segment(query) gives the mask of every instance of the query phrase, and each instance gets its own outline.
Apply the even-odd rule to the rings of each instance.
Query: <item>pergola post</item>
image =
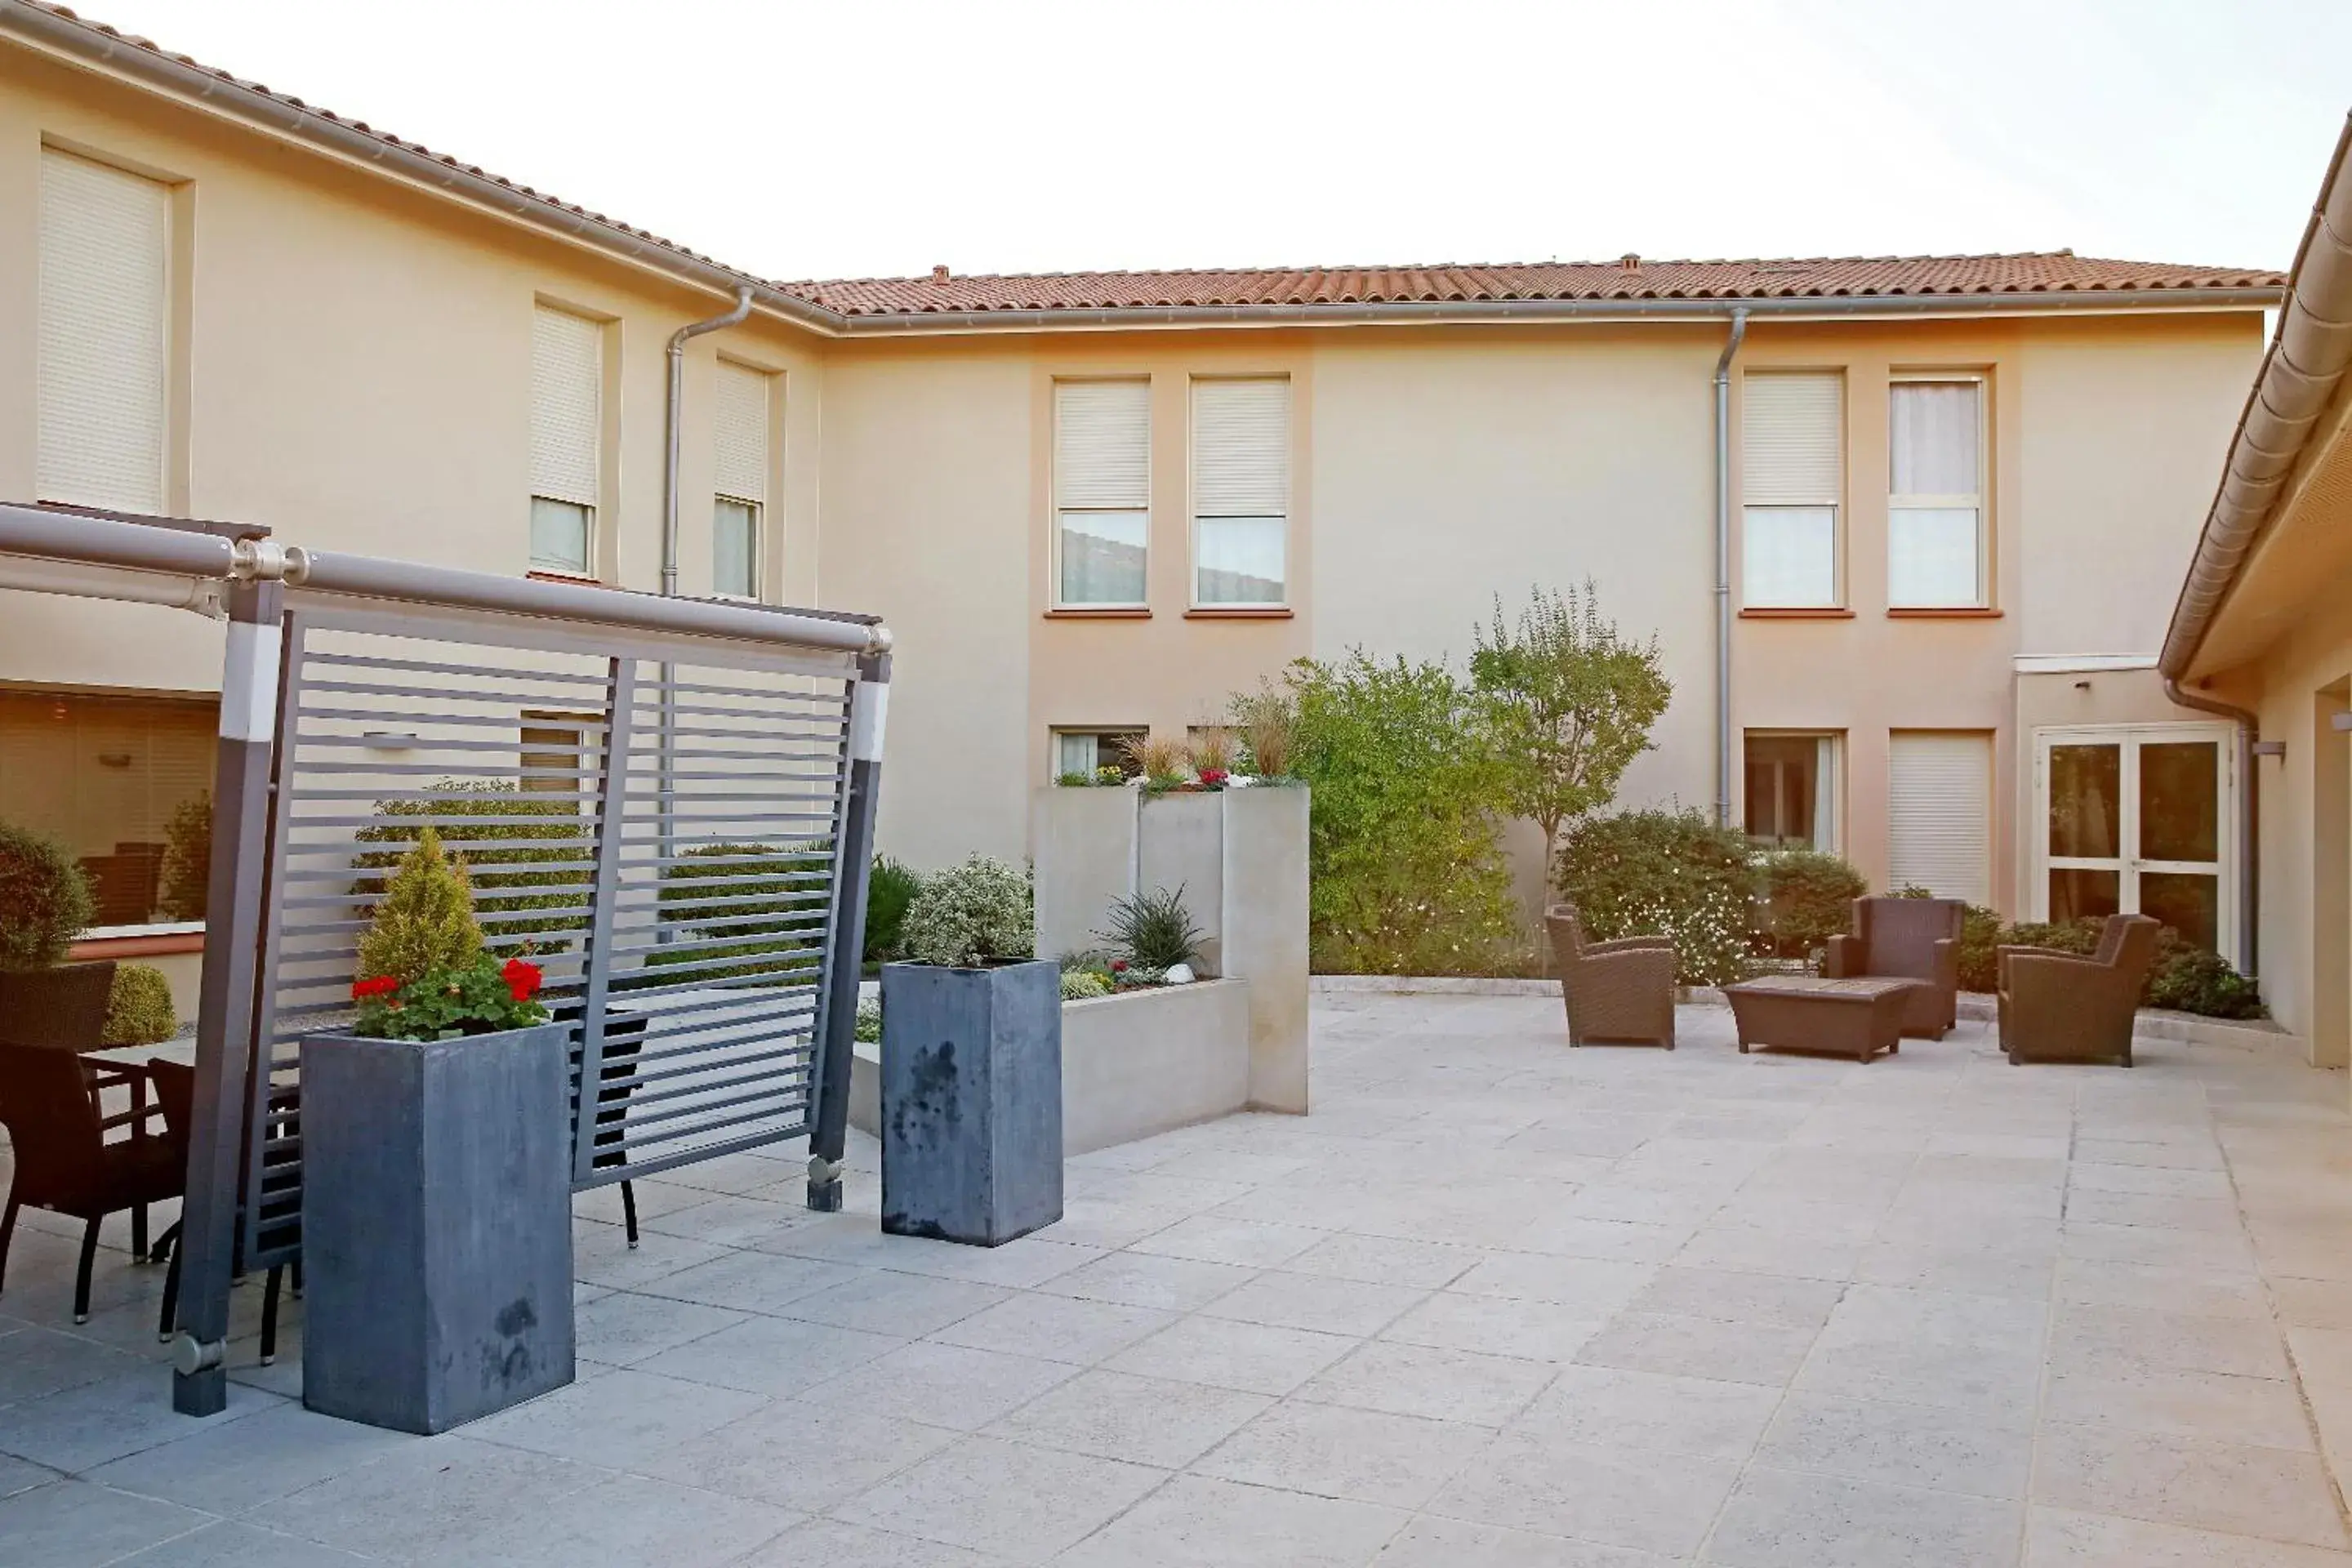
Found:
[[[891,658],[887,653],[861,656],[850,717],[846,788],[837,859],[839,880],[828,944],[830,958],[822,1013],[824,1036],[816,1044],[815,1102],[811,1120],[806,1202],[809,1209],[837,1212],[845,1202],[840,1165],[845,1155],[853,1068],[854,1043]]]

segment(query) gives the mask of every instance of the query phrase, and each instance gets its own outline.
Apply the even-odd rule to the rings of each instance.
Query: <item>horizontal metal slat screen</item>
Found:
[[[479,922],[493,954],[526,954],[545,972],[544,1001],[573,1026],[574,1185],[607,1183],[800,1135],[807,1130],[828,912],[836,887],[852,661],[746,650],[738,665],[724,644],[672,644],[708,663],[655,663],[643,639],[577,626],[520,628],[507,616],[437,618],[312,603],[290,615],[242,1231],[247,1269],[299,1255],[300,1195],[299,1038],[349,1026],[358,942],[383,883],[427,825],[467,864]],[[675,720],[667,809],[659,746],[666,706]]]

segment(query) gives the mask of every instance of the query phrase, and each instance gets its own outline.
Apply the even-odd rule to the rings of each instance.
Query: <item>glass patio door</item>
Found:
[[[2035,919],[2054,921],[2126,912],[2145,913],[2233,960],[2231,861],[2231,732],[2227,725],[2181,725],[2038,731],[2036,783],[2043,834],[2033,900]]]

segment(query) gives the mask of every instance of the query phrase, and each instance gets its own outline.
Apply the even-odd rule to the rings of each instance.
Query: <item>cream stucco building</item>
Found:
[[[679,342],[678,590],[883,613],[899,634],[881,842],[918,865],[1025,849],[1030,792],[1121,733],[1201,726],[1291,658],[1346,650],[1462,657],[1494,598],[1593,579],[1622,627],[1658,634],[1676,694],[1625,798],[1723,808],[1761,837],[1834,847],[1880,886],[1918,881],[2025,915],[2149,906],[2236,952],[2234,847],[2224,831],[2240,783],[2227,721],[2168,700],[2155,668],[2168,593],[2189,558],[2280,279],[2263,272],[2034,256],[958,278],[776,284],[31,3],[0,0],[0,495],[236,521],[331,548],[653,589],[661,585],[672,334],[749,301],[742,320]],[[67,837],[98,870],[118,952],[184,943],[158,871],[172,813],[203,785],[219,631],[197,617],[0,592],[0,813]],[[2105,767],[2167,793],[2164,813],[2042,832]]]

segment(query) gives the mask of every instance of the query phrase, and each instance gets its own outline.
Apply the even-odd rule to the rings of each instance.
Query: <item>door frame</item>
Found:
[[[2032,731],[2033,801],[2030,889],[2027,904],[2032,921],[2049,920],[2049,873],[2053,868],[2117,868],[2119,909],[2137,910],[2139,876],[2149,873],[2212,874],[2217,878],[2216,944],[2221,955],[2235,965],[2243,963],[2238,948],[2236,802],[2239,786],[2236,727],[2226,722],[2187,721],[2179,722],[2038,727]],[[2139,746],[2149,743],[2178,743],[2210,740],[2217,751],[2216,859],[2211,862],[2150,860],[2127,852],[2112,858],[2053,857],[2049,852],[2050,753],[2053,745],[2115,744],[2119,747],[2119,846],[2137,851],[2139,828]]]

